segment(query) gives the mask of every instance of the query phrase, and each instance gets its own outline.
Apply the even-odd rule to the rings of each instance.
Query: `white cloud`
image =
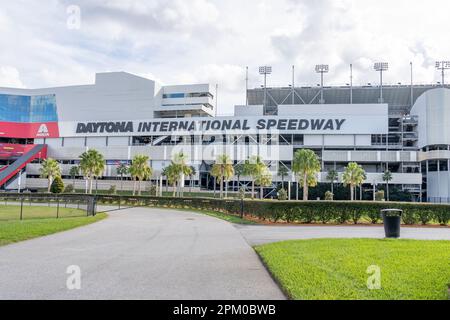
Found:
[[[19,71],[15,68],[10,66],[0,66],[0,87],[24,88],[25,88],[25,86],[21,80]]]

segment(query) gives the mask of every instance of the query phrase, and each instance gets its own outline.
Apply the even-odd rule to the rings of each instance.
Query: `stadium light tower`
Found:
[[[272,67],[270,66],[261,66],[260,68],[259,66],[259,71],[260,75],[264,75],[264,103],[263,101],[264,108],[266,108],[267,100],[267,75],[273,74],[272,73]]]
[[[388,71],[389,67],[389,64],[386,62],[378,62],[374,64],[374,70],[378,72],[380,72],[380,96],[379,103],[383,103],[383,73],[384,71]]]
[[[324,90],[323,82],[324,84],[324,74],[329,72],[329,65],[322,64],[320,65],[316,65],[315,69],[316,73],[320,73],[321,75],[321,95],[320,104],[322,104],[325,102],[324,99],[324,94],[323,96]]]
[[[446,70],[450,69],[450,61],[439,61],[437,62],[436,63],[436,69],[440,70],[442,74],[442,81],[441,83],[444,88],[445,84],[445,70]]]

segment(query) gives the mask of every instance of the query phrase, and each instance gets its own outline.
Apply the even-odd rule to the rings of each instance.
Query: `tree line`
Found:
[[[273,186],[273,175],[265,161],[259,156],[254,156],[240,164],[235,165],[232,159],[226,154],[218,156],[210,171],[210,175],[214,178],[214,186],[219,185],[220,193],[220,198],[228,198],[228,183],[236,176],[240,187],[241,177],[248,177],[251,182],[251,198],[255,199],[255,190],[258,186],[260,198],[264,199],[264,188]],[[317,186],[318,182],[318,175],[321,171],[322,167],[320,159],[314,151],[306,149],[296,151],[294,156],[291,171],[297,178],[303,190],[303,200],[309,200],[309,188]],[[102,177],[106,166],[106,162],[102,154],[93,148],[80,155],[80,164],[71,168],[69,174],[73,180],[73,189],[75,185],[75,178],[81,175],[87,180],[86,193],[92,194],[94,180]],[[163,168],[161,176],[166,178],[168,191],[169,184],[173,189],[173,197],[184,195],[184,183],[186,177],[190,177],[190,188],[192,188],[192,179],[197,173],[195,167],[188,164],[188,157],[183,153],[177,153],[173,158],[169,166]],[[142,195],[142,182],[150,180],[154,171],[150,164],[150,157],[145,155],[136,155],[132,160],[131,165],[123,164],[118,165],[116,169],[121,181],[121,190],[123,190],[123,181],[126,176],[130,175],[133,181],[133,195]],[[357,163],[353,162],[348,165],[342,175],[342,185],[350,187],[351,200],[355,200],[355,189],[363,184],[367,177],[363,167]],[[57,186],[62,183],[60,166],[56,160],[49,158],[43,162],[40,169],[41,177],[48,179],[48,192],[52,191],[53,184],[58,192]],[[282,179],[282,187],[278,194],[279,200],[286,200],[287,194],[285,187],[285,179],[289,174],[289,169],[281,163],[277,173]],[[333,200],[334,186],[339,179],[338,171],[332,170],[327,174],[327,179],[331,184],[331,190],[327,195],[328,200]],[[388,171],[382,175],[388,189],[388,184],[392,179],[392,174]],[[241,190],[245,195],[245,190]]]

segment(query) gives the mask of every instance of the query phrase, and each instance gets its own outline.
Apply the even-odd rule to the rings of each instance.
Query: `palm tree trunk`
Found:
[[[354,201],[354,186],[350,186],[351,196],[351,201]]]
[[[264,198],[264,188],[261,184],[260,189],[260,199],[263,200]]]
[[[225,198],[228,198],[228,182],[226,179],[225,184]]]
[[[223,176],[220,181],[220,199],[223,199]]]
[[[51,178],[49,175],[48,180],[48,193],[50,193],[51,187],[51,182],[52,184]]]
[[[92,194],[93,190],[93,179],[91,176],[90,181],[89,193]]]
[[[136,194],[136,183],[137,183],[136,179],[134,179],[133,186],[133,196],[137,195]]]
[[[175,182],[173,185],[173,196],[175,199],[176,195],[177,187],[177,183]]]
[[[304,201],[308,201],[309,196],[308,191],[308,187],[307,174],[304,175],[303,184],[303,199]]]
[[[121,176],[121,192],[123,192],[123,176]]]
[[[331,192],[334,196],[334,184],[332,181],[331,186]]]
[[[388,181],[386,185],[387,191],[387,200],[389,203],[389,197],[390,199],[389,194],[389,183]]]
[[[138,183],[138,194],[140,197],[142,193],[141,192],[141,180],[139,180]]]

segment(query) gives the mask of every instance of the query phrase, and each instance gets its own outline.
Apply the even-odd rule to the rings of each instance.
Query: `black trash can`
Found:
[[[402,217],[403,211],[398,209],[386,209],[381,211],[383,219],[386,237],[387,238],[400,238],[401,219]]]

